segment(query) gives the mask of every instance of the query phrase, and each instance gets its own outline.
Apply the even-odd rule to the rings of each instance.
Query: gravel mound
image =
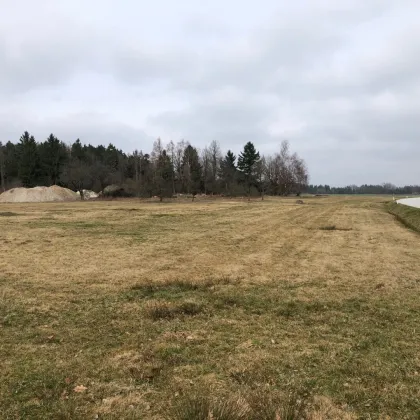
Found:
[[[39,202],[52,202],[75,201],[80,200],[80,197],[74,192],[69,189],[54,185],[50,187],[18,188],[11,189],[5,192],[0,195],[0,203],[16,203]]]

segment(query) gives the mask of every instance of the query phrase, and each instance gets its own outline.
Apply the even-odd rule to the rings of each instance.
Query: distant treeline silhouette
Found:
[[[247,143],[239,155],[235,156],[230,150],[223,156],[219,142],[213,141],[201,150],[184,141],[164,145],[160,139],[156,140],[150,153],[137,150],[128,154],[117,148],[112,144],[95,146],[83,144],[78,138],[72,145],[67,145],[52,134],[45,141],[37,142],[32,134],[25,132],[16,144],[10,141],[5,144],[0,143],[0,178],[2,191],[18,186],[31,187],[42,185],[47,186],[57,184],[77,191],[90,190],[101,191],[110,184],[120,186],[113,191],[120,195],[144,197],[158,196],[162,199],[177,194],[189,194],[193,197],[198,194],[220,194],[232,196],[243,195],[278,195],[299,194],[307,188],[309,175],[305,162],[295,153],[291,153],[289,143],[284,140],[279,146],[279,151],[272,155],[262,156],[251,142]]]
[[[306,192],[313,194],[384,194],[403,195],[407,195],[420,194],[420,185],[411,185],[400,187],[398,187],[390,183],[384,183],[380,185],[369,185],[365,184],[360,186],[354,185],[343,187],[332,187],[328,185],[308,185],[306,188]]]

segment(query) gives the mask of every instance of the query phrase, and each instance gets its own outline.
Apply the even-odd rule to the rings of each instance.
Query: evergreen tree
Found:
[[[6,190],[5,181],[5,159],[6,161],[5,152],[5,145],[4,147],[1,141],[0,143],[0,183],[2,192],[4,192]]]
[[[118,171],[119,167],[119,155],[118,151],[114,145],[113,144],[109,144],[105,152],[106,165],[109,167],[110,171],[115,173]]]
[[[52,134],[51,133],[46,141],[40,145],[40,152],[43,172],[44,172],[47,183],[54,185],[58,183],[61,174],[63,169],[63,166],[66,162],[68,158],[67,148],[59,139]]]
[[[236,166],[236,157],[229,149],[226,155],[221,162],[220,167],[220,176],[225,187],[226,194],[232,195],[232,189],[233,185],[236,180],[237,167]]]
[[[143,154],[141,151],[140,166],[140,175],[141,195],[151,197],[153,196],[153,176],[152,163],[150,159],[150,154]]]
[[[19,177],[24,187],[32,187],[36,186],[39,180],[41,171],[40,170],[40,161],[38,152],[38,148],[34,137],[32,136],[26,131],[20,138],[20,142],[18,146],[19,162],[18,171]]]
[[[252,142],[248,142],[244,147],[244,151],[239,154],[238,161],[238,168],[241,172],[243,176],[243,180],[245,184],[247,189],[248,199],[250,199],[251,187],[255,184],[256,180],[256,176],[257,164],[260,158],[260,156]]]
[[[161,202],[164,197],[172,197],[172,179],[173,169],[172,164],[170,158],[167,154],[166,150],[162,150],[158,157],[155,163],[154,178],[154,187],[155,193],[160,199]]]
[[[13,142],[8,141],[3,149],[5,162],[5,181],[9,184],[18,178],[18,163],[19,159],[17,151],[17,146],[12,143]]]
[[[71,158],[73,159],[84,160],[85,158],[85,153],[83,149],[84,149],[80,141],[80,139],[78,139],[72,144],[71,149]]]
[[[187,193],[192,194],[193,200],[198,193],[202,191],[202,168],[200,164],[197,149],[189,145],[185,148],[182,163],[182,167],[185,186]]]

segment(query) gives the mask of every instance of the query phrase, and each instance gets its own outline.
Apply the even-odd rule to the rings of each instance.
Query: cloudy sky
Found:
[[[336,185],[391,182],[398,184],[420,183],[420,49],[420,0],[213,0],[207,4],[194,0],[0,0],[0,141],[17,141],[24,130],[28,130],[41,142],[52,132],[65,142],[73,142],[78,136],[83,142],[96,144],[112,142],[128,153],[136,148],[150,152],[154,138],[161,137],[163,141],[184,139],[201,148],[214,139],[220,142],[224,151],[230,148],[237,153],[247,141],[253,141],[262,154],[276,152],[282,139],[288,139],[293,147],[308,163],[312,182]]]

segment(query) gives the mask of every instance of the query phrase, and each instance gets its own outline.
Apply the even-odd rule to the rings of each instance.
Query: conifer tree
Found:
[[[61,174],[68,157],[66,147],[54,134],[50,134],[46,141],[40,145],[40,149],[42,168],[46,179],[48,184],[52,184],[54,185],[58,183]]]
[[[229,149],[227,153],[222,160],[220,166],[220,176],[224,184],[226,193],[232,196],[232,188],[234,183],[236,179],[237,170],[236,163],[236,156]]]
[[[239,154],[238,161],[238,168],[241,172],[243,176],[243,180],[246,186],[248,198],[248,201],[250,198],[251,188],[255,183],[256,177],[257,164],[260,159],[260,156],[252,142],[248,142],[244,147],[244,151]]]
[[[189,145],[185,148],[182,162],[182,166],[185,185],[188,193],[192,194],[193,202],[195,197],[202,189],[202,168],[200,163],[198,154],[197,149]]]
[[[19,163],[18,171],[19,177],[24,187],[32,187],[36,186],[40,176],[40,162],[37,145],[34,137],[32,136],[26,131],[21,137],[18,145]]]

